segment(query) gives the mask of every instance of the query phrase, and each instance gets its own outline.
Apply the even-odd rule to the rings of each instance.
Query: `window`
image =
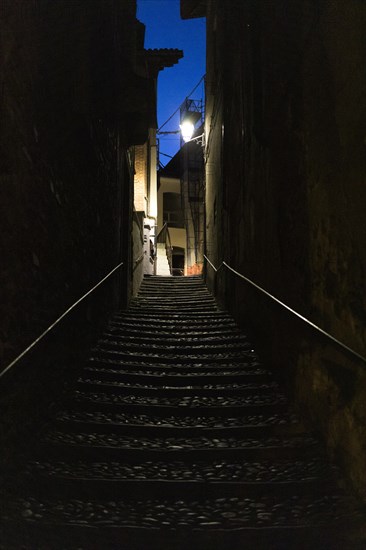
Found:
[[[169,227],[184,228],[184,220],[183,211],[181,203],[181,195],[178,193],[167,192],[163,194],[163,223],[167,223]]]

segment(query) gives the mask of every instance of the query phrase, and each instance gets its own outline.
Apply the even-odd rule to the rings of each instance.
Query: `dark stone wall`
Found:
[[[136,2],[105,0],[2,0],[0,10],[0,231],[1,252],[0,273],[0,365],[4,367],[55,319],[122,260],[125,267],[78,309],[78,315],[70,318],[72,328],[62,335],[58,348],[69,349],[69,337],[98,324],[108,312],[126,303],[129,295],[130,274],[133,159],[129,152],[129,146],[147,138],[147,123],[140,116],[135,125],[136,97],[144,98],[145,84],[134,73],[136,53],[141,48],[141,26],[136,20]],[[27,370],[38,376],[34,364]]]
[[[223,260],[360,353],[366,356],[366,227],[364,221],[366,202],[365,108],[366,74],[364,70],[366,14],[366,4],[357,0],[295,0],[290,2],[282,0],[213,2],[208,3],[207,23],[208,45],[206,130],[207,242],[208,257],[217,265]],[[283,376],[307,419],[322,431],[330,451],[345,467],[357,490],[366,497],[366,477],[362,464],[366,463],[366,409],[366,367],[310,331],[227,271],[221,270],[217,278],[217,291],[241,322],[248,326],[271,362]],[[208,281],[213,284],[213,271],[208,267]]]

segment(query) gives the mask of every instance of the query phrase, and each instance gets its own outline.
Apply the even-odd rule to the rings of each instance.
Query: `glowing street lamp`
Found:
[[[183,141],[186,142],[190,141],[193,135],[194,131],[195,128],[193,123],[189,120],[185,120],[180,125],[181,133]]]
[[[192,137],[195,131],[195,127],[202,114],[198,112],[191,111],[186,113],[186,115],[179,126],[180,130],[168,131],[158,131],[157,134],[160,135],[174,134],[181,133],[182,140],[186,143],[194,141],[204,146],[204,133],[198,136]]]

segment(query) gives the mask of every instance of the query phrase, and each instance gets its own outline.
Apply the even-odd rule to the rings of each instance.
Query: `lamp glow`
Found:
[[[184,142],[188,142],[192,137],[194,132],[194,126],[192,122],[188,121],[184,121],[180,126],[182,137]]]

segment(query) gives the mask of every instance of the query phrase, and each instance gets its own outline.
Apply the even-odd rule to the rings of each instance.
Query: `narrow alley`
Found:
[[[366,550],[366,130],[366,1],[350,0],[0,0],[0,550]],[[164,96],[172,113],[162,122],[157,105]],[[201,59],[198,82],[188,68]],[[173,105],[173,83],[182,97]]]

